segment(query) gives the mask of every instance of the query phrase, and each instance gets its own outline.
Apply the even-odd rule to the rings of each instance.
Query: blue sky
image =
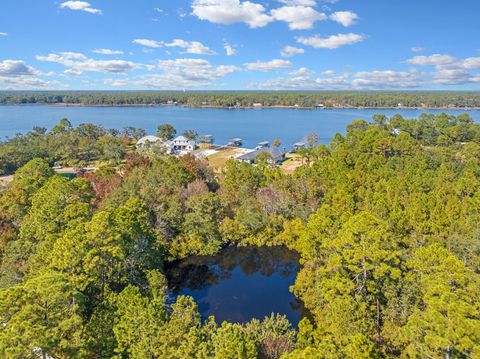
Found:
[[[441,1],[437,0],[268,0],[91,0],[87,1],[21,0],[2,0],[0,15],[0,89],[115,90],[166,90],[170,89],[247,90],[418,90],[423,89],[446,90],[480,90],[480,22],[480,0]]]

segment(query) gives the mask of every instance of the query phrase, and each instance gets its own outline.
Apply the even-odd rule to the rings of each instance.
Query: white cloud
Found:
[[[269,15],[265,14],[266,9],[263,5],[249,1],[231,0],[193,0],[192,6],[193,14],[202,20],[206,20],[218,24],[230,25],[236,23],[245,23],[251,28],[264,27],[273,20]]]
[[[158,68],[162,73],[160,74],[153,74],[148,76],[144,76],[134,81],[135,86],[140,87],[170,89],[175,88],[177,89],[203,87],[210,85],[215,81],[240,69],[235,66],[226,66],[228,65],[213,66],[209,61],[202,59],[177,59],[175,60],[169,60],[159,61]]]
[[[147,47],[154,48],[158,48],[162,47],[162,43],[154,40],[144,39],[136,39],[132,41],[134,42],[132,43],[140,45]]]
[[[231,56],[235,56],[237,54],[237,50],[234,47],[227,43],[225,43],[224,46],[225,52],[226,50],[226,55],[230,57]]]
[[[56,84],[56,82],[49,82],[39,78],[46,75],[44,74],[20,60],[4,60],[0,62],[0,83],[7,85],[10,89],[27,89],[44,88],[52,84]]]
[[[417,88],[423,80],[422,79],[421,75],[415,72],[399,72],[387,70],[387,71],[358,72],[354,74],[354,78],[351,83],[353,87],[364,89],[380,89],[403,88]]]
[[[215,55],[216,53],[208,47],[197,41],[188,41],[180,39],[174,39],[172,42],[168,43],[161,41],[161,42],[153,40],[145,39],[135,39],[132,43],[136,44],[151,48],[170,47],[179,47],[185,49],[185,53],[205,55]]]
[[[281,59],[276,59],[266,62],[264,62],[258,61],[254,63],[245,63],[244,66],[247,70],[266,72],[278,69],[292,67],[292,63],[290,61]]]
[[[334,13],[329,16],[330,19],[339,23],[346,27],[350,26],[356,23],[359,18],[357,14],[353,12],[349,11],[339,11]]]
[[[421,47],[413,47],[409,49],[413,52],[421,52],[425,51],[425,48]]]
[[[479,76],[478,72],[472,72],[472,70],[480,69],[480,57],[473,57],[461,59],[449,55],[435,54],[428,56],[416,56],[406,61],[408,64],[426,67],[433,67],[435,71],[428,73],[432,78],[434,83],[444,85],[457,85],[469,83],[479,83]]]
[[[67,1],[60,4],[60,8],[66,8],[71,10],[84,11],[89,13],[101,15],[102,11],[98,9],[92,7],[90,3],[89,2],[81,1]]]
[[[314,0],[280,0],[278,1],[288,6],[316,6],[316,1]]]
[[[130,61],[120,60],[98,60],[86,57],[86,56],[80,53],[68,52],[61,52],[59,53],[52,53],[46,56],[39,55],[35,56],[38,61],[52,62],[61,64],[73,70],[77,73],[88,72],[111,73],[123,73],[144,67],[144,65],[138,64]]]
[[[416,56],[408,60],[407,59],[407,63],[414,65],[427,66],[442,66],[457,63],[458,59],[452,56],[447,55],[433,54],[435,55],[427,56]]]
[[[169,47],[179,47],[185,49],[185,52],[190,54],[211,55],[215,55],[216,53],[208,47],[197,41],[187,41],[180,39],[175,39],[170,43],[163,43],[164,46]]]
[[[104,84],[109,86],[116,87],[125,87],[129,85],[129,83],[128,79],[115,79],[109,78],[104,80]]]
[[[66,75],[70,75],[77,76],[82,75],[83,72],[78,70],[72,69],[68,69],[64,71],[65,76]]]
[[[318,12],[311,7],[303,6],[285,6],[280,8],[272,10],[271,13],[274,19],[277,20],[286,22],[291,30],[307,30],[312,28],[315,22],[327,19],[327,16],[323,13]]]
[[[0,32],[0,36],[8,36],[8,33],[4,32]]]
[[[98,49],[91,51],[94,53],[104,55],[120,55],[124,54],[124,52],[119,50],[103,49]]]
[[[322,75],[327,76],[332,76],[336,75],[336,72],[331,70],[325,70],[327,71],[323,71],[322,74]]]
[[[266,89],[273,89],[280,90],[284,89],[299,90],[358,90],[365,89],[369,90],[382,89],[411,88],[416,88],[425,83],[420,74],[412,72],[378,71],[372,71],[370,72],[361,72],[347,73],[332,77],[327,78],[323,77],[313,78],[308,74],[291,78],[279,78],[271,79],[261,83],[255,84],[255,88]]]
[[[326,38],[323,38],[317,35],[310,37],[298,37],[297,41],[302,44],[311,46],[317,48],[336,49],[342,46],[349,45],[363,41],[366,37],[363,35],[352,33],[347,34],[339,34],[330,36]]]
[[[297,70],[289,72],[286,74],[293,76],[311,76],[316,72],[314,72],[310,70],[305,67],[302,67]]]
[[[298,54],[302,54],[306,51],[302,48],[298,48],[293,46],[288,45],[290,46],[285,46],[281,51],[281,56],[286,57],[292,57]]]
[[[0,77],[16,77],[25,76],[38,75],[39,72],[32,67],[27,65],[24,61],[18,60],[5,60],[0,63]]]

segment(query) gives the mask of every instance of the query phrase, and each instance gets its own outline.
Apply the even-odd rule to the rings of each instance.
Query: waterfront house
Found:
[[[292,152],[297,152],[302,149],[306,148],[306,143],[304,142],[299,142],[295,143],[292,147]]]
[[[179,136],[174,139],[173,140],[168,142],[169,144],[169,153],[186,152],[190,152],[196,149],[196,145],[195,141],[191,140],[189,140],[183,136]]]
[[[251,164],[255,164],[258,155],[265,152],[271,155],[272,159],[271,163],[272,165],[282,163],[285,159],[285,153],[276,148],[272,148],[266,147],[267,148],[263,148],[256,150],[252,151],[238,157],[237,156],[237,160],[249,163]]]

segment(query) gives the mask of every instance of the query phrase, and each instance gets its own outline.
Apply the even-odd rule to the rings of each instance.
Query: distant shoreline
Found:
[[[33,105],[55,107],[74,107],[78,108],[82,107],[101,108],[112,108],[116,107],[120,108],[135,107],[176,107],[187,108],[210,109],[232,110],[255,109],[261,110],[264,109],[279,109],[302,110],[372,110],[376,109],[381,110],[442,110],[446,111],[453,110],[458,111],[462,110],[467,111],[471,111],[480,110],[480,107],[409,107],[405,106],[399,107],[392,107],[384,106],[380,107],[360,106],[356,107],[352,106],[318,107],[286,106],[274,105],[276,106],[238,106],[234,107],[214,106],[195,106],[166,104],[86,104],[70,104],[60,103],[56,104],[38,103],[27,103],[23,104],[2,104],[1,106],[18,106]]]

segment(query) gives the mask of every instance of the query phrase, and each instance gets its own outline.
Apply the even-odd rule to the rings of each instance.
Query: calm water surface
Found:
[[[226,320],[232,322],[246,322],[253,318],[262,319],[272,313],[279,313],[286,316],[295,327],[305,313],[303,306],[288,289],[293,284],[299,268],[298,254],[283,247],[241,247],[225,249],[215,256],[195,256],[176,263],[167,270],[167,277],[174,296],[181,295],[193,296],[198,305],[201,316],[205,320],[209,315],[214,315],[218,324]]]
[[[445,111],[433,110],[366,110],[306,110],[284,109],[242,109],[232,110],[166,107],[58,107],[28,105],[0,106],[0,139],[13,136],[18,133],[26,133],[34,126],[52,128],[61,118],[66,117],[75,125],[82,123],[93,123],[100,124],[108,128],[115,128],[120,129],[126,126],[134,126],[146,129],[149,134],[155,134],[157,126],[162,123],[170,123],[176,127],[180,134],[187,129],[194,129],[200,134],[213,134],[217,143],[225,143],[229,138],[240,137],[244,139],[244,145],[251,147],[263,140],[271,141],[275,138],[279,138],[284,146],[288,147],[306,136],[310,132],[318,132],[320,138],[323,143],[328,143],[337,132],[344,133],[345,128],[352,120],[361,119],[369,120],[376,113],[383,113],[389,116],[399,113],[407,118],[417,118],[422,112],[437,113]],[[476,121],[480,121],[480,110],[468,111]],[[467,111],[447,111],[447,112],[456,115]]]

